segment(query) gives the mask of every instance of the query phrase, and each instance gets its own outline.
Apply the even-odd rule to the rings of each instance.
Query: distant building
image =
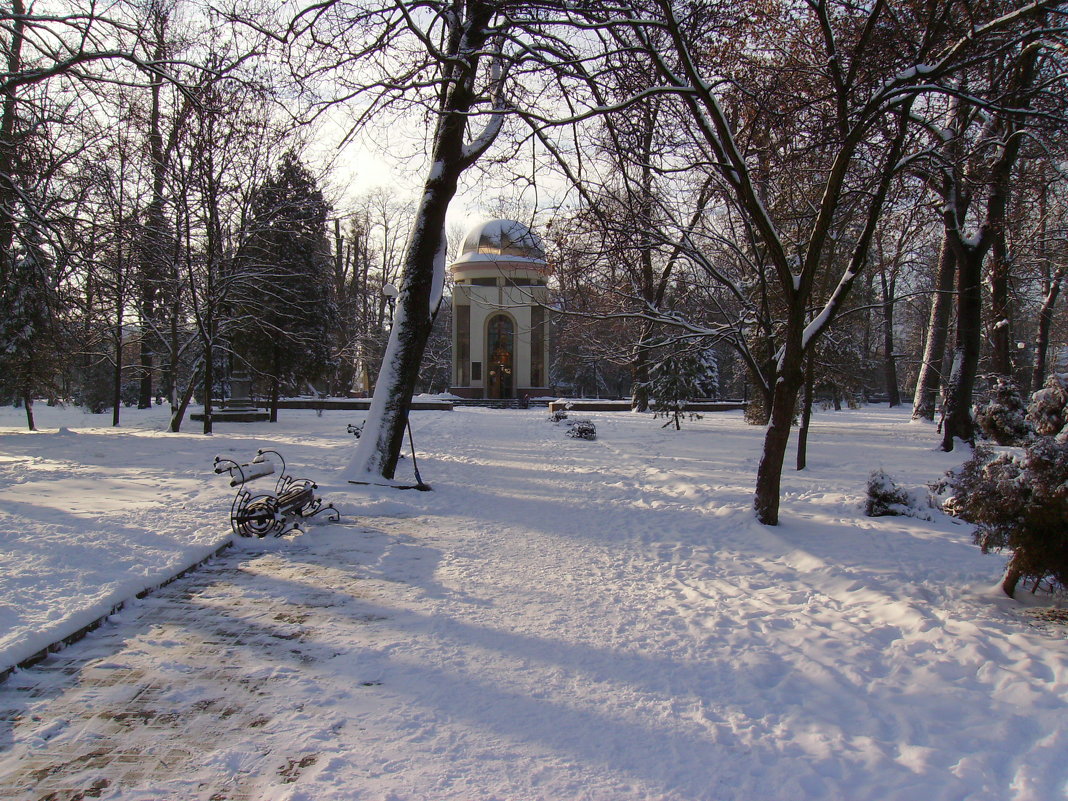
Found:
[[[478,225],[465,236],[459,259],[451,267],[455,285],[453,295],[453,371],[451,392],[459,397],[497,399],[533,397],[548,394],[549,342],[547,320],[548,291],[546,283],[549,272],[541,239],[521,222],[497,219]]]

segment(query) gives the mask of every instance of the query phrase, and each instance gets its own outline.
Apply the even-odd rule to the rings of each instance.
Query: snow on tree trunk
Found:
[[[953,300],[953,285],[956,264],[952,248],[944,240],[940,251],[937,281],[932,302],[923,357],[915,389],[912,419],[934,420],[937,395],[942,381],[941,368],[947,340]]]
[[[420,209],[405,266],[405,274],[389,339],[367,418],[355,452],[345,472],[351,480],[365,480],[368,476],[393,479],[403,440],[411,400],[433,318],[430,307],[431,286],[434,273],[444,270],[444,236],[443,211],[432,216],[428,209],[428,192]],[[429,246],[436,239],[436,251],[430,259],[421,261],[419,251]],[[443,219],[436,225],[428,218],[439,215]]]
[[[1030,386],[1031,392],[1037,392],[1042,388],[1046,379],[1048,351],[1055,304],[1059,293],[1065,270],[1062,265],[1057,271],[1047,286],[1039,316]]]
[[[470,112],[481,96],[476,90],[476,80],[495,8],[489,4],[474,2],[465,7],[463,19],[453,19],[457,27],[449,41],[451,61],[447,68],[446,90],[439,95],[438,118],[433,137],[432,165],[414,221],[412,233],[404,257],[402,278],[395,316],[368,415],[354,455],[345,470],[345,477],[354,482],[376,477],[392,480],[401,450],[412,397],[424,353],[444,287],[446,250],[445,217],[460,177],[492,144],[504,120],[500,113],[494,111],[482,132],[468,143],[467,136]],[[499,75],[496,60],[489,74]],[[494,97],[494,108],[499,108],[500,97]]]
[[[402,280],[390,335],[366,421],[355,452],[344,474],[351,480],[365,480],[369,477],[393,478],[402,445],[412,397],[444,283],[446,248],[445,217],[463,167],[455,163],[450,170],[440,160],[432,169],[425,188],[405,255]]]

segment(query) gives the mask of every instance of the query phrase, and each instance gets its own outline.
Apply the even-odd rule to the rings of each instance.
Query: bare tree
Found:
[[[770,419],[759,469],[754,503],[759,520],[770,525],[777,523],[781,472],[799,390],[803,386],[805,356],[844,308],[848,295],[865,264],[889,194],[907,152],[911,108],[919,97],[941,90],[940,84],[976,57],[977,43],[996,38],[1019,22],[1021,11],[989,20],[964,39],[954,38],[951,18],[931,9],[929,17],[890,14],[884,3],[862,8],[823,2],[789,10],[790,22],[750,30],[750,46],[761,58],[746,57],[745,46],[737,47],[730,62],[716,58],[719,33],[712,20],[683,12],[665,0],[625,10],[630,20],[626,42],[636,41],[658,66],[664,85],[675,91],[706,153],[705,162],[715,167],[727,198],[745,220],[759,255],[768,262],[776,296],[784,308],[780,346],[774,359]],[[780,118],[773,127],[767,119],[769,107],[798,126],[793,141],[776,140],[774,152],[808,160],[807,196],[813,200],[809,211],[768,200],[759,165],[769,157],[753,130],[786,130]],[[775,104],[761,106],[734,89],[755,87],[754,76],[762,73]],[[853,221],[848,249],[837,259],[828,258],[840,248],[835,235],[846,212]],[[786,67],[805,62],[805,81],[799,85],[796,72]],[[838,264],[837,280],[827,273]],[[788,198],[787,186],[776,190]]]
[[[391,304],[395,301],[385,289],[399,283],[412,210],[395,192],[384,188],[376,188],[357,196],[350,204],[347,211],[334,221],[334,262],[333,283],[339,314],[333,349],[338,367],[333,382],[333,391],[343,393],[351,389],[361,392],[368,392],[380,366],[391,323]]]
[[[965,181],[958,165],[946,172],[946,194],[943,214],[947,245],[952,248],[957,267],[957,325],[952,367],[946,388],[942,449],[951,452],[955,440],[974,441],[974,423],[971,406],[981,349],[983,263],[989,251],[993,254],[991,277],[995,369],[1004,374],[1011,374],[1007,296],[1007,254],[1005,228],[1014,172],[1029,128],[1029,117],[1041,79],[1041,57],[1045,47],[1043,30],[1026,31],[1017,45],[1007,51],[1001,69],[993,70],[990,101],[978,105],[982,115],[974,114],[969,118],[982,125],[977,144],[977,163],[973,163],[969,182]],[[974,171],[982,170],[985,202],[975,203]],[[967,228],[970,222],[977,227],[973,233]],[[974,218],[968,218],[974,205]]]
[[[358,8],[330,2],[309,7],[289,25],[296,41],[310,45],[306,56],[290,55],[302,86],[325,77],[343,92],[331,96],[331,102],[346,101],[358,109],[355,127],[360,128],[381,111],[418,113],[427,131],[426,151],[429,167],[407,241],[393,324],[364,432],[346,474],[355,479],[378,476],[392,479],[401,447],[411,399],[436,310],[443,297],[447,243],[445,216],[461,175],[488,150],[502,130],[509,105],[521,103],[529,91],[523,84],[535,68],[558,61],[568,44],[550,33],[556,23],[551,6],[502,0],[408,2],[399,0]]]
[[[1037,259],[1041,303],[1038,315],[1029,384],[1031,392],[1036,392],[1044,386],[1048,370],[1048,355],[1056,305],[1068,267],[1068,254],[1066,246],[1065,234],[1068,230],[1068,212],[1062,190],[1058,194],[1043,173],[1038,189]]]
[[[776,524],[783,460],[809,353],[843,313],[858,277],[868,264],[893,191],[922,151],[920,136],[947,95],[975,103],[960,87],[963,76],[988,68],[1035,36],[1049,3],[1025,3],[976,16],[971,8],[943,5],[903,10],[882,3],[861,7],[842,2],[816,2],[769,9],[755,19],[742,10],[648,0],[588,11],[605,47],[615,52],[638,53],[657,68],[658,79],[644,95],[671,98],[658,120],[693,135],[681,143],[675,174],[690,177],[676,192],[714,190],[715,195],[696,225],[685,225],[686,215],[667,215],[657,234],[676,246],[722,288],[720,311],[734,311],[717,320],[687,320],[653,309],[652,315],[691,334],[729,338],[766,392],[769,422],[753,502],[760,521]],[[574,112],[576,123],[596,114],[635,114],[639,97],[603,97],[597,73],[584,73],[591,102]],[[558,161],[584,163],[582,152],[557,147]],[[582,192],[582,168],[564,166]],[[692,179],[703,171],[712,183]]]
[[[213,396],[217,381],[227,378],[227,366],[233,354],[231,340],[243,327],[242,315],[254,315],[263,285],[269,285],[260,265],[252,265],[238,257],[248,233],[250,204],[256,188],[265,182],[277,158],[285,151],[289,129],[277,122],[262,92],[253,84],[229,79],[211,65],[226,61],[225,54],[211,61],[187,85],[194,98],[188,120],[188,130],[177,140],[171,174],[182,260],[181,273],[186,286],[190,329],[198,351],[195,372],[204,406],[203,433],[212,432]],[[188,386],[171,422],[176,431],[194,387]]]

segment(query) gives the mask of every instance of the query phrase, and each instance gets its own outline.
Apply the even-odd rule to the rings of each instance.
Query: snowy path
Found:
[[[42,666],[15,675],[0,690],[0,707],[9,751],[0,763],[0,795],[8,799],[98,797],[264,799],[264,788],[294,782],[302,770],[323,756],[313,735],[298,742],[289,737],[294,726],[307,728],[308,688],[322,677],[318,666],[349,650],[339,639],[355,641],[378,615],[361,607],[362,582],[337,570],[331,577],[331,589],[321,587],[326,569],[304,563],[299,548],[291,546],[286,554],[231,552],[139,603],[82,642],[50,658]],[[316,709],[317,725],[324,735],[345,724]],[[339,561],[353,555],[348,550],[331,555]]]
[[[901,427],[862,450],[850,444],[873,422],[857,415],[817,433],[808,473],[788,476],[784,525],[772,531],[753,523],[749,503],[758,439],[728,419],[708,419],[677,436],[629,415],[597,415],[598,441],[571,441],[540,415],[473,410],[416,419],[421,468],[435,493],[326,487],[357,523],[317,526],[293,541],[249,544],[141,602],[89,638],[0,687],[0,795],[15,799],[72,798],[85,791],[116,799],[350,799],[688,801],[1005,801],[1068,798],[1068,649],[1062,631],[1039,628],[985,590],[997,572],[953,523],[862,518],[844,484],[858,487],[878,460],[930,477],[940,472],[919,431]],[[344,463],[347,451],[323,451],[323,474]]]

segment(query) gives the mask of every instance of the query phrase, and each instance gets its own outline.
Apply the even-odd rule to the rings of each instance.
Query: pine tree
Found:
[[[329,333],[335,316],[330,277],[331,262],[326,221],[329,208],[312,175],[293,152],[283,155],[275,175],[257,190],[251,202],[251,224],[239,267],[256,275],[252,285],[255,295],[245,299],[244,310],[249,319],[242,327],[241,355],[271,380],[272,420],[276,419],[276,402],[282,385],[294,386],[317,378],[330,360]]]
[[[712,378],[708,359],[705,350],[697,353],[675,350],[668,353],[651,367],[647,388],[649,396],[655,400],[654,418],[667,418],[663,428],[673,424],[676,430],[681,430],[681,420],[688,415],[691,420],[700,419],[700,415],[685,412],[688,402],[703,395],[702,387]]]

